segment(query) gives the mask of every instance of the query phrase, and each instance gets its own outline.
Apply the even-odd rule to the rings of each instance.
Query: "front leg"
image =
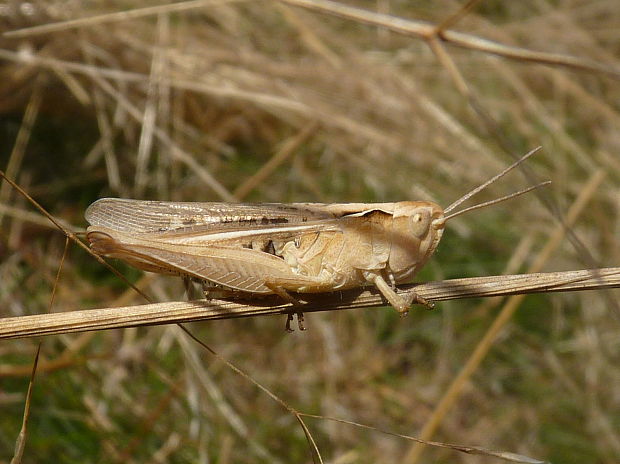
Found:
[[[388,284],[382,276],[374,272],[366,271],[364,276],[368,282],[374,284],[381,293],[396,310],[403,316],[407,314],[412,304],[420,304],[425,306],[430,309],[434,307],[433,303],[418,295],[414,291],[405,296],[396,293],[394,289]]]

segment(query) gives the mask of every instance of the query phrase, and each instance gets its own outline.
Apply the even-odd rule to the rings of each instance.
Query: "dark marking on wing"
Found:
[[[271,218],[264,216],[260,218],[258,217],[223,217],[219,223],[226,224],[230,224],[232,223],[237,224],[260,225],[287,224],[291,221],[284,217],[277,217]]]

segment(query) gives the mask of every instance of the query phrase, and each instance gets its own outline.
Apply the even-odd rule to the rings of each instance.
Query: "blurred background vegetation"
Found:
[[[543,271],[613,266],[620,264],[619,206],[620,166],[620,80],[620,9],[616,0],[483,0],[450,27],[467,34],[526,49],[565,54],[598,63],[611,72],[585,70],[503,58],[472,49],[444,45],[355,20],[275,1],[189,2],[194,8],[62,25],[54,29],[0,37],[0,166],[57,217],[79,229],[85,227],[83,211],[93,200],[106,196],[192,201],[336,202],[430,200],[445,206],[530,149],[541,144],[544,149],[527,163],[531,174],[513,173],[479,196],[488,200],[545,178],[554,181],[545,191],[455,219],[419,280],[525,272],[535,264]],[[616,291],[527,296],[469,375],[463,376],[443,413],[436,408],[504,305],[504,299],[443,302],[432,312],[416,309],[403,319],[389,308],[307,315],[307,332],[284,333],[284,317],[222,321],[189,325],[197,336],[299,411],[356,421],[392,432],[502,450],[562,463],[616,463],[620,458],[620,316]],[[161,326],[44,338],[23,463],[146,462],[312,462],[304,435],[293,415],[172,326]],[[70,247],[50,310],[51,294],[66,239],[5,184],[0,191],[0,316],[9,316],[143,303],[140,297],[75,245]],[[447,449],[416,447],[412,441],[322,419],[305,419],[325,460],[332,463],[498,462],[497,458],[463,455]],[[0,342],[0,462],[9,462],[21,424],[30,368],[38,339]],[[0,2],[0,30],[7,31],[146,7],[143,1]],[[349,1],[365,12],[439,24],[458,12],[464,1]],[[179,279],[143,274],[115,261],[117,267],[158,302],[184,298]],[[580,195],[585,204],[546,260],[538,257]]]

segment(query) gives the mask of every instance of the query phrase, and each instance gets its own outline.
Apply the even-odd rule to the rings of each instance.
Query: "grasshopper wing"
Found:
[[[157,233],[181,231],[188,232],[208,232],[212,231],[260,229],[265,227],[317,222],[336,218],[337,214],[328,210],[324,204],[285,204],[273,203],[251,204],[179,202],[146,201],[114,198],[103,198],[90,205],[85,213],[86,220],[93,226],[104,227],[120,232],[135,234],[142,233]]]
[[[169,272],[173,270],[180,274],[212,282],[228,288],[251,293],[274,293],[265,283],[271,281],[293,281],[297,286],[312,285],[318,284],[318,279],[312,277],[298,276],[292,273],[290,268],[283,259],[261,251],[245,248],[212,246],[206,247],[193,246],[173,247],[164,244],[157,247],[138,245],[132,245],[130,250],[124,250],[139,267],[164,268]],[[121,248],[113,251],[123,251],[121,243],[108,243],[108,250],[115,246]]]

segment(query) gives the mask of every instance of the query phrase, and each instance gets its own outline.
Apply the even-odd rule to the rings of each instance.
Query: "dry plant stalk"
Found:
[[[542,52],[503,44],[469,34],[447,29],[460,19],[460,14],[449,17],[441,24],[437,25],[422,21],[401,18],[385,14],[378,13],[346,5],[329,0],[279,0],[283,3],[304,8],[366,24],[380,26],[393,32],[432,41],[439,40],[452,45],[522,61],[526,61],[558,66],[563,66],[591,72],[601,73],[620,80],[620,69],[591,60],[558,53]]]
[[[263,301],[198,300],[185,302],[169,302],[113,308],[106,308],[5,318],[0,319],[0,339],[20,338],[107,329],[234,318],[286,314],[300,310],[276,298],[265,297]],[[601,269],[514,275],[503,275],[446,280],[401,286],[399,294],[408,299],[414,294],[426,299],[439,301],[455,299],[537,293],[591,290],[620,287],[620,268]],[[343,310],[384,306],[386,302],[378,290],[367,289],[303,295],[304,302],[303,309],[304,313]]]

